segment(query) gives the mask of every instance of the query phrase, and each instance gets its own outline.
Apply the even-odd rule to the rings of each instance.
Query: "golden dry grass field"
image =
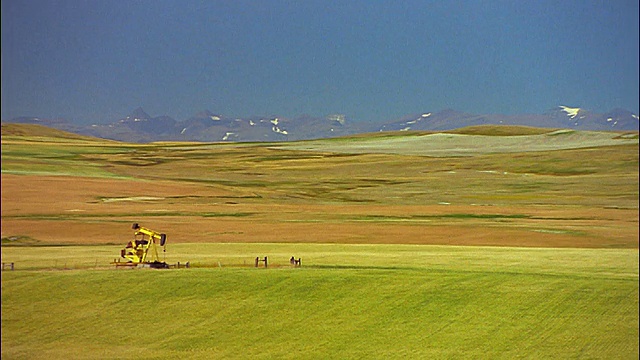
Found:
[[[2,124],[2,244],[125,244],[131,237],[130,223],[136,222],[167,234],[171,243],[269,243],[421,244],[543,247],[638,248],[638,133],[625,133],[561,131],[511,127],[480,127],[439,134],[423,133],[401,133],[290,143],[201,144],[197,143],[128,144],[74,136],[33,126]]]

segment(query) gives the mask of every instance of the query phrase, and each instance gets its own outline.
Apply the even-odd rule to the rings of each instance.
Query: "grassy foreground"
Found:
[[[408,358],[433,359],[458,358],[478,359],[549,358],[638,359],[638,249],[560,249],[391,245],[262,244],[174,244],[166,261],[191,261],[193,268],[176,270],[115,270],[104,265],[119,248],[114,246],[2,247],[2,261],[16,261],[17,270],[2,272],[2,359],[152,359],[169,358],[192,359],[302,358],[307,359]],[[270,256],[270,269],[252,268],[254,256]],[[303,267],[294,269],[288,265],[289,256],[302,257]]]

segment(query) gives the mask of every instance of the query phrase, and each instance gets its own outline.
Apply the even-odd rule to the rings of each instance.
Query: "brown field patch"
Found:
[[[124,244],[131,239],[130,223],[139,221],[145,226],[168,234],[169,243],[188,243],[209,242],[232,243],[321,243],[453,245],[524,247],[623,248],[638,248],[638,231],[631,228],[617,228],[613,225],[592,232],[581,227],[577,235],[571,231],[538,229],[533,225],[512,224],[508,226],[499,226],[470,222],[463,224],[453,224],[449,223],[430,225],[346,222],[342,223],[313,223],[241,220],[189,218],[142,218],[132,218],[86,221],[57,221],[13,219],[3,221],[3,238],[5,233],[25,235],[38,240],[43,244]]]
[[[32,215],[43,214],[61,214],[89,212],[97,214],[103,211],[120,211],[129,203],[147,203],[153,199],[162,200],[195,196],[208,196],[214,198],[224,198],[238,194],[218,187],[163,181],[128,180],[61,176],[26,176],[2,174],[2,216]],[[105,207],[104,203],[113,202],[112,207]],[[152,209],[147,204],[140,207],[148,210]],[[141,211],[135,205],[131,211]]]
[[[2,174],[2,237],[27,236],[43,244],[124,244],[132,237],[130,226],[133,221],[168,234],[170,242],[287,242],[374,244],[431,244],[542,247],[638,248],[638,209],[625,209],[566,206],[513,206],[358,204],[279,203],[271,199],[238,198],[237,193],[214,186],[165,181],[146,182],[142,181],[44,176],[20,176]]]

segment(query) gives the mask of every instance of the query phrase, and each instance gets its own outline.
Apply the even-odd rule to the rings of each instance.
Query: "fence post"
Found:
[[[255,258],[255,266],[256,268],[259,267],[259,263],[263,261],[266,269],[268,266],[268,259],[266,255],[263,260],[258,257]]]

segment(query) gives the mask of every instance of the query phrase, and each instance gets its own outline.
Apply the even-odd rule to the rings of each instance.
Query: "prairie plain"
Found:
[[[70,135],[34,126],[2,125],[2,262],[15,262],[18,271],[2,273],[2,358],[157,358],[169,356],[184,358],[364,358],[638,358],[638,133],[589,132],[513,127],[476,127],[445,133],[395,133],[290,143],[166,143],[130,144]],[[191,261],[193,269],[162,271],[115,271],[109,264],[132,235],[133,222],[168,234],[168,261]],[[159,331],[159,339],[150,333],[128,340],[132,304],[146,308],[138,325]],[[253,257],[269,255],[271,269],[252,269]],[[303,267],[295,270],[287,266],[290,255],[303,257]]]
[[[121,244],[129,234],[127,223],[138,222],[169,234],[172,243],[217,242],[387,243],[614,248],[638,248],[638,134],[566,132],[514,127],[504,135],[490,136],[492,128],[468,129],[466,134],[398,134],[292,143],[261,144],[128,144],[90,139],[38,136],[15,136],[3,125],[2,148],[2,237],[25,239],[42,244]],[[481,150],[471,157],[470,144]],[[462,147],[467,155],[459,157]]]

